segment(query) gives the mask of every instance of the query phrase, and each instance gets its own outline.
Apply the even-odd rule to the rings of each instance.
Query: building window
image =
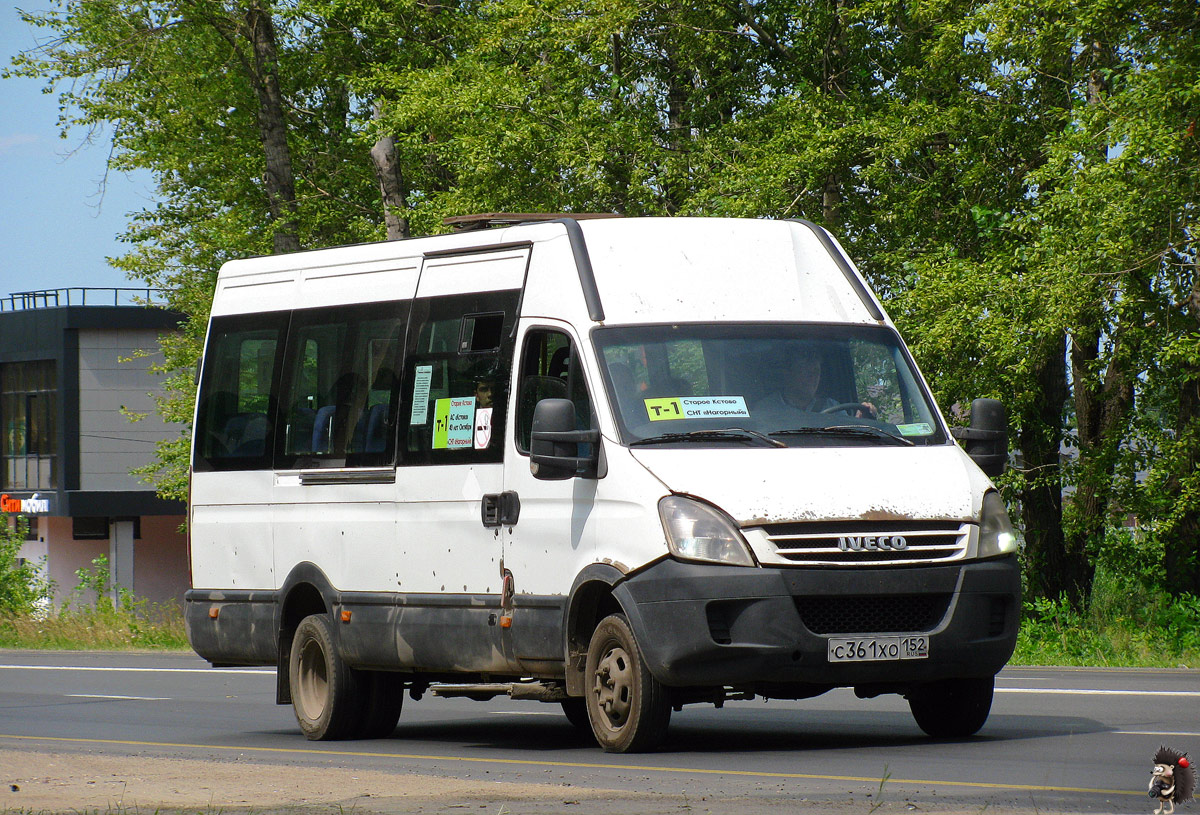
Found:
[[[141,533],[140,516],[111,518],[107,517],[94,517],[80,516],[72,518],[72,539],[77,540],[108,540],[110,536],[110,524],[119,521],[133,521],[133,537],[136,541],[141,539]]]
[[[56,425],[57,403],[55,364],[53,360],[0,364],[0,427],[4,435],[0,443],[0,457],[4,461],[0,473],[0,486],[6,489],[19,490],[51,489],[57,487],[57,442]]]
[[[72,536],[74,540],[105,540],[109,538],[109,519],[105,517],[72,517]]]

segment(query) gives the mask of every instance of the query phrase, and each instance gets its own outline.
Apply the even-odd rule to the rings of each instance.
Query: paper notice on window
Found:
[[[478,450],[483,450],[488,448],[491,442],[492,436],[492,416],[493,408],[478,408],[475,412],[474,448]]]
[[[433,431],[433,449],[472,449],[475,435],[475,396],[437,399],[435,403],[435,417]]]
[[[644,401],[650,421],[657,421],[687,419],[718,419],[746,417],[750,416],[743,396],[711,396],[709,397],[672,397],[645,399]]]
[[[415,370],[415,378],[410,419],[410,425],[422,425],[426,423],[428,415],[428,405],[433,366],[427,365],[425,366],[417,366]]]

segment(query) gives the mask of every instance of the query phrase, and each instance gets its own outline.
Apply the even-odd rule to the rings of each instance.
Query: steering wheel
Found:
[[[845,402],[832,405],[819,411],[822,415],[842,411],[854,416],[859,412],[863,413],[865,418],[876,419],[876,412],[870,405],[860,402]]]

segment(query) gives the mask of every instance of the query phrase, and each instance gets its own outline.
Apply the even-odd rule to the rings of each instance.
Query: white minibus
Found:
[[[276,665],[278,703],[290,705],[309,739],[377,738],[395,731],[405,696],[508,697],[554,703],[607,752],[645,751],[662,744],[672,712],[687,704],[754,698],[802,699],[849,686],[861,697],[903,694],[920,728],[936,738],[973,735],[989,716],[995,675],[1013,652],[1021,607],[1015,534],[990,477],[1001,473],[1007,457],[1007,422],[1001,403],[977,399],[957,445],[895,327],[835,238],[810,222],[703,218],[617,218],[494,215],[460,219],[454,234],[231,261],[220,269],[200,375],[194,430],[189,517],[192,589],[186,595],[187,631],[195,651],[215,665]]]

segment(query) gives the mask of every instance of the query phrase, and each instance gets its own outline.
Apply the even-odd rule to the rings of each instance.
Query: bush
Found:
[[[1089,604],[1083,612],[1075,609],[1065,595],[1055,598],[1033,598],[1025,600],[1023,620],[1013,664],[1127,667],[1200,667],[1200,598],[1189,595],[1173,597],[1158,586],[1148,585],[1134,576],[1100,568],[1097,572]]]
[[[116,603],[110,598],[111,578],[107,557],[101,556],[92,560],[92,568],[77,569],[78,582],[70,600],[57,610],[40,614],[0,609],[0,647],[60,649],[71,650],[188,649],[188,644],[182,612],[178,604],[149,604],[143,599],[137,599],[127,589],[118,589]]]
[[[44,578],[40,569],[28,562],[19,563],[18,558],[28,527],[26,520],[18,515],[16,525],[11,524],[7,514],[0,513],[0,615],[31,615],[40,610],[48,608],[53,588]]]

